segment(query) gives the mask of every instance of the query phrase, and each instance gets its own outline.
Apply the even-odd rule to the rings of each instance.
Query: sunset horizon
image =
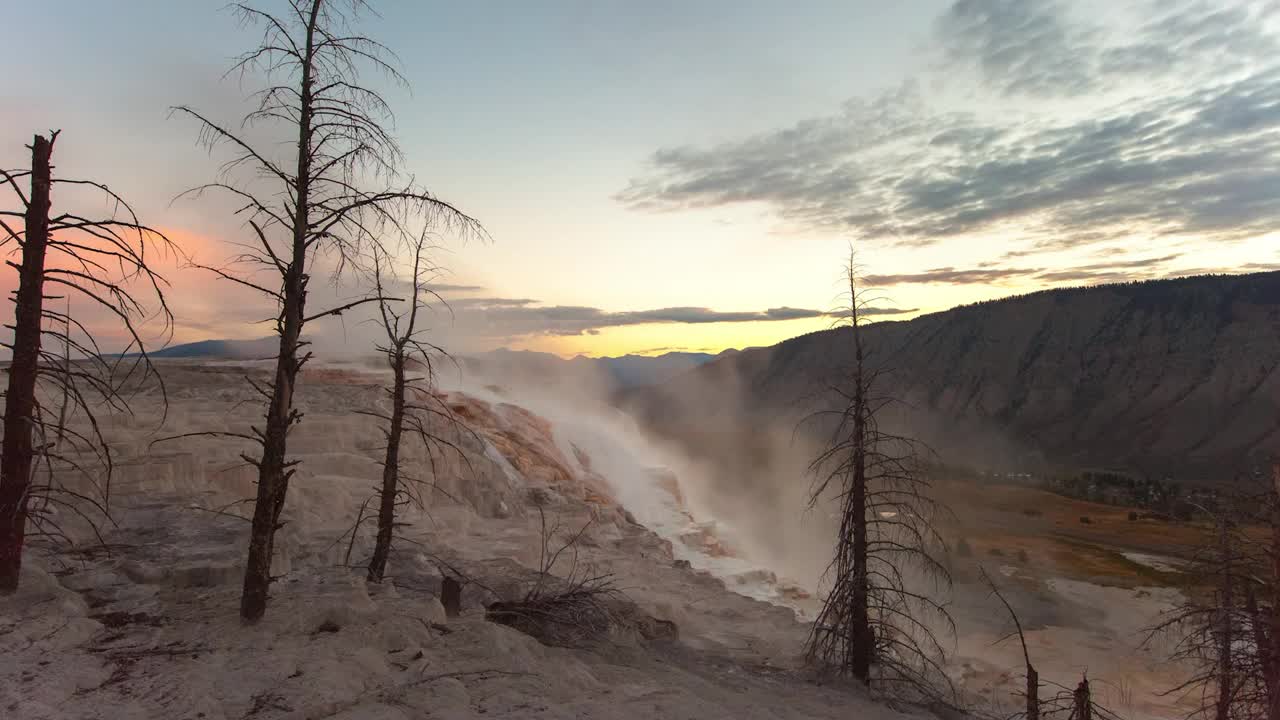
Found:
[[[1256,191],[1280,182],[1280,119],[1268,112],[1280,94],[1276,9],[1243,2],[1214,10],[1191,2],[1148,13],[1142,8],[1044,2],[993,10],[987,3],[935,1],[872,16],[855,4],[804,3],[780,18],[755,5],[660,5],[598,12],[573,1],[504,9],[505,24],[490,26],[482,9],[389,4],[365,23],[397,50],[412,92],[372,77],[394,99],[408,175],[482,223],[492,241],[439,237],[437,285],[454,308],[432,321],[445,344],[461,352],[506,347],[572,354],[617,355],[667,347],[709,350],[764,345],[825,327],[840,295],[840,265],[853,245],[868,283],[884,296],[882,317],[907,318],[975,301],[1057,287],[1216,272],[1241,273],[1280,267],[1280,218]],[[222,266],[250,236],[228,205],[178,196],[216,173],[220,159],[197,146],[194,126],[168,109],[188,102],[226,120],[240,115],[257,76],[223,77],[229,51],[254,37],[231,13],[201,11],[197,21],[174,3],[82,7],[86,22],[64,27],[51,7],[23,6],[18,47],[56,27],[72,50],[55,58],[47,71],[94,58],[51,85],[32,74],[14,78],[0,118],[0,166],[19,167],[30,135],[62,127],[56,165],[73,176],[103,177],[200,263]],[[173,284],[174,342],[250,336],[268,308],[216,277],[171,262],[161,270]],[[1167,34],[1184,32],[1176,62],[1160,61]],[[450,57],[489,45],[455,71],[444,71]],[[113,32],[109,47],[89,33],[100,26]],[[152,23],[173,29],[143,42]],[[495,129],[510,121],[523,126],[518,136]],[[149,71],[156,52],[166,56],[164,67]],[[352,331],[325,320],[325,332]],[[250,132],[271,141],[265,125]]]

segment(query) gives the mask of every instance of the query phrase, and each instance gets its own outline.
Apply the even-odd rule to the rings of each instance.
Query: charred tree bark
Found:
[[[871,624],[868,561],[868,512],[867,461],[869,452],[867,427],[870,411],[868,403],[859,311],[851,264],[849,282],[851,300],[848,322],[853,351],[853,362],[844,381],[846,388],[841,392],[847,403],[841,412],[842,434],[832,443],[837,465],[828,480],[838,482],[841,501],[841,519],[833,564],[833,586],[818,617],[808,651],[813,660],[836,664],[835,670],[864,684],[869,683],[876,649],[874,631]],[[817,501],[819,491],[814,493],[811,503]]]
[[[1080,682],[1073,693],[1073,698],[1072,709],[1069,720],[1092,720],[1093,714],[1093,705],[1089,683],[1086,676]]]
[[[400,448],[404,425],[406,383],[405,372],[405,355],[401,346],[391,359],[393,375],[392,398],[392,412],[387,433],[387,445],[384,458],[377,536],[374,550],[368,570],[367,579],[371,582],[381,582],[384,574],[390,551],[395,523],[395,507],[399,486]]]
[[[367,581],[380,583],[384,578],[397,526],[397,508],[411,503],[424,510],[423,488],[438,489],[435,476],[430,483],[402,472],[401,459],[405,438],[417,438],[427,453],[434,477],[440,469],[435,460],[437,453],[451,452],[469,467],[469,462],[458,440],[445,437],[439,428],[451,426],[455,431],[466,430],[461,421],[435,391],[435,361],[450,357],[443,349],[427,341],[418,326],[419,313],[428,306],[425,297],[440,299],[425,283],[440,270],[428,258],[428,236],[424,234],[413,243],[414,255],[407,310],[396,311],[399,300],[386,297],[387,278],[394,275],[394,258],[378,250],[373,253],[374,279],[381,321],[387,344],[375,346],[385,356],[392,375],[391,385],[386,389],[391,406],[388,414],[378,410],[363,413],[386,421],[382,482],[378,490],[379,508],[375,545],[367,571]],[[409,375],[413,367],[422,368],[422,374]]]
[[[1026,681],[1025,692],[1026,696],[1025,711],[1025,716],[1027,720],[1039,720],[1040,714],[1039,689],[1039,677],[1037,672],[1028,660],[1025,667],[1026,669],[1025,677]]]
[[[241,617],[247,621],[257,621],[265,612],[271,579],[270,569],[274,551],[274,540],[292,472],[286,459],[288,431],[296,418],[292,405],[295,385],[300,367],[298,356],[300,336],[305,317],[307,245],[310,217],[312,123],[314,108],[313,82],[316,34],[322,0],[313,0],[306,25],[306,37],[301,70],[297,150],[297,169],[293,184],[294,200],[290,262],[284,275],[280,338],[274,380],[268,405],[254,514],[241,602]]]
[[[1262,656],[1264,684],[1268,691],[1266,714],[1268,720],[1280,720],[1280,460],[1272,464],[1270,519],[1271,533],[1269,552],[1271,597],[1270,601],[1267,644],[1257,649]]]
[[[461,605],[462,585],[457,580],[447,575],[442,578],[441,593],[441,600],[447,617],[451,618],[459,616],[461,612]]]
[[[1166,634],[1176,641],[1168,658],[1189,669],[1189,677],[1165,693],[1195,693],[1200,703],[1192,715],[1219,720],[1266,717],[1272,694],[1271,681],[1267,678],[1270,663],[1269,608],[1260,607],[1259,589],[1265,586],[1265,554],[1244,529],[1268,512],[1265,500],[1260,505],[1256,497],[1231,496],[1219,499],[1214,514],[1213,531],[1183,569],[1183,601],[1161,615],[1161,620],[1149,630],[1149,638]]]
[[[19,584],[23,547],[30,538],[40,536],[67,543],[76,542],[52,516],[55,509],[85,521],[94,533],[98,532],[97,517],[107,515],[113,459],[96,414],[128,410],[129,392],[152,379],[165,400],[163,380],[154,371],[135,323],[148,316],[162,319],[167,331],[173,324],[163,293],[164,279],[152,270],[146,256],[149,247],[169,252],[175,248],[163,234],[141,224],[127,202],[105,185],[89,180],[53,177],[51,159],[58,132],[46,136],[34,136],[29,170],[0,170],[0,193],[14,197],[22,206],[21,212],[0,207],[0,246],[14,243],[21,251],[21,263],[5,262],[18,273],[14,302],[12,353],[4,402],[4,434],[0,449],[0,592],[13,592]],[[109,313],[130,342],[115,358],[101,351],[92,333],[70,314],[72,294]],[[113,216],[92,218],[76,212],[52,213],[52,189],[57,184],[103,192],[113,208]],[[133,290],[148,285],[159,301],[159,313],[147,312]],[[56,413],[42,404],[37,389],[47,386],[51,398],[61,393],[61,406]],[[99,496],[66,486],[64,473],[87,481]],[[66,312],[58,311],[45,301],[66,298]],[[70,418],[78,415],[87,421],[83,427],[69,427]],[[29,190],[24,193],[18,181],[29,176]]]
[[[36,135],[33,140],[30,191],[25,221],[25,232],[16,300],[13,347],[5,402],[4,435],[0,461],[0,592],[11,593],[18,587],[27,519],[33,461],[35,454],[32,441],[36,408],[35,395],[41,346],[44,291],[44,269],[49,237],[52,177],[51,172],[51,157],[54,139]]]
[[[259,464],[259,477],[241,601],[241,617],[247,621],[257,621],[265,612],[271,579],[270,571],[274,550],[274,536],[279,527],[289,482],[293,472],[286,457],[288,432],[297,416],[292,407],[294,390],[300,365],[297,357],[305,296],[301,280],[286,281],[286,296],[276,369],[263,438],[263,451]]]
[[[844,516],[849,525],[846,530],[851,533],[852,555],[851,580],[853,584],[851,633],[847,663],[853,677],[864,683],[869,683],[872,661],[875,651],[875,640],[870,621],[868,578],[867,497],[866,418],[868,410],[864,377],[864,357],[860,330],[855,308],[855,319],[852,329],[855,350],[854,381],[855,385],[853,431],[854,454],[851,482]]]
[[[1230,543],[1228,522],[1225,518],[1220,521],[1219,538],[1220,552],[1223,559],[1219,585],[1217,632],[1217,695],[1215,705],[1215,720],[1229,720],[1234,696],[1234,686],[1236,671],[1234,659],[1235,648],[1234,617],[1235,613],[1233,552]]]
[[[992,592],[1005,608],[1014,624],[1024,657],[1025,677],[1025,707],[1024,716],[1025,720],[1040,720],[1039,674],[1032,665],[1024,632],[1017,614],[983,567],[980,575]]]
[[[1268,672],[1268,657],[1270,644],[1267,620],[1263,617],[1257,598],[1256,582],[1245,582],[1246,601],[1245,610],[1252,636],[1254,647],[1257,654],[1257,670],[1261,676],[1261,687],[1265,700],[1262,708],[1270,708],[1270,698],[1275,695],[1277,688],[1271,684],[1275,681]]]

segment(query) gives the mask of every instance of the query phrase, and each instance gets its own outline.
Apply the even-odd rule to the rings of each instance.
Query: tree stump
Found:
[[[456,580],[449,576],[445,576],[442,581],[442,586],[440,598],[447,617],[452,618],[456,617],[460,614],[461,608],[461,599],[462,585]]]

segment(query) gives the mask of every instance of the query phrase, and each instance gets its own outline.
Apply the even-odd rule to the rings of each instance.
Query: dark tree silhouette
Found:
[[[1266,567],[1268,608],[1253,611],[1256,643],[1259,648],[1259,663],[1266,695],[1266,720],[1280,720],[1280,457],[1272,462],[1270,484],[1266,497],[1267,519],[1270,532],[1264,560]]]
[[[549,526],[542,506],[538,505],[540,524],[540,555],[538,572],[521,595],[508,601],[500,599],[486,605],[486,620],[509,626],[530,635],[549,645],[574,646],[605,636],[611,629],[629,623],[622,610],[624,597],[612,574],[599,571],[593,566],[579,562],[579,543],[595,520],[590,519],[576,531],[565,530],[559,521]],[[561,570],[562,575],[554,574],[563,556],[567,563],[567,572]]]
[[[1007,717],[1007,720],[1032,720],[1062,718],[1069,720],[1090,720],[1096,716],[1102,720],[1118,720],[1118,716],[1111,710],[1095,701],[1092,695],[1087,677],[1083,677],[1074,689],[1052,681],[1042,684],[1038,673],[1033,665],[1023,629],[1016,612],[984,568],[980,568],[980,577],[1004,608],[1014,624],[1014,632],[1005,638],[1016,634],[1020,643],[1025,667],[1024,710]],[[1041,698],[1040,689],[1044,684],[1058,689],[1056,693],[1047,698]]]
[[[268,597],[273,543],[296,462],[287,458],[288,431],[302,417],[293,404],[300,370],[312,356],[301,334],[308,323],[378,299],[371,296],[315,312],[307,310],[308,285],[317,263],[328,262],[336,275],[361,264],[370,246],[410,242],[421,225],[483,234],[477,222],[400,175],[402,154],[390,128],[394,118],[383,95],[360,80],[360,69],[377,71],[396,84],[405,82],[389,49],[353,28],[362,13],[371,11],[363,0],[288,0],[285,13],[277,15],[240,4],[234,6],[246,22],[265,28],[261,44],[240,58],[231,72],[261,72],[269,84],[255,96],[258,107],[245,118],[242,126],[263,123],[285,126],[292,133],[289,157],[277,161],[269,150],[255,147],[244,135],[186,106],[174,110],[199,121],[206,146],[228,146],[234,154],[217,181],[191,190],[195,194],[214,189],[234,197],[254,239],[235,261],[269,273],[279,284],[263,285],[244,272],[207,268],[228,280],[257,291],[276,304],[275,329],[280,341],[273,381],[255,387],[267,405],[264,426],[236,436],[260,444],[261,454],[242,456],[259,471],[240,615],[252,623],[264,614]]]
[[[1167,636],[1174,642],[1170,658],[1192,668],[1191,676],[1166,694],[1198,694],[1198,702],[1192,716],[1222,720],[1263,717],[1269,705],[1269,690],[1266,678],[1266,655],[1270,644],[1266,618],[1262,617],[1257,599],[1266,565],[1266,548],[1249,538],[1243,529],[1248,521],[1261,519],[1249,509],[1260,503],[1265,507],[1266,499],[1236,497],[1227,498],[1212,512],[1203,508],[1199,510],[1213,519],[1213,538],[1200,546],[1184,569],[1183,601],[1164,614],[1148,632],[1148,637]]]
[[[1024,659],[1025,677],[1024,699],[1025,704],[1022,716],[1026,720],[1039,720],[1040,716],[1039,675],[1032,663],[1021,623],[1013,608],[987,573],[985,568],[980,568],[980,574],[982,579],[992,593],[999,601],[1006,610],[1015,626],[1015,631],[1019,640]]]
[[[98,413],[127,411],[130,389],[147,380],[158,382],[163,399],[163,382],[154,371],[139,333],[148,314],[137,293],[154,294],[166,336],[173,326],[163,291],[166,283],[151,267],[156,252],[174,250],[165,235],[140,223],[130,206],[107,186],[94,181],[59,178],[53,175],[52,154],[59,132],[35,136],[31,146],[31,169],[0,172],[5,188],[22,206],[21,210],[0,210],[0,246],[9,246],[9,255],[20,254],[20,262],[5,261],[18,275],[11,344],[4,344],[12,353],[5,399],[3,448],[0,452],[0,593],[17,590],[28,520],[40,534],[71,541],[51,510],[60,509],[82,517],[96,533],[97,521],[86,513],[105,516],[110,502],[111,452],[98,427]],[[128,338],[123,354],[108,355],[101,351],[92,331],[70,314],[70,298],[76,295],[106,313]],[[116,210],[112,217],[92,218],[69,211],[53,215],[52,190],[57,187],[103,193]],[[64,484],[58,477],[66,472],[80,476],[95,488],[92,495]],[[46,300],[66,299],[66,312],[53,309]],[[83,416],[82,430],[68,426],[70,416]],[[29,179],[29,190],[24,193],[19,181]],[[42,387],[51,397],[42,401]]]
[[[387,343],[376,348],[386,357],[392,375],[391,385],[386,389],[390,402],[389,412],[373,411],[363,412],[386,422],[382,482],[378,491],[379,507],[375,545],[367,571],[367,580],[382,582],[395,531],[397,507],[410,502],[423,509],[423,488],[437,488],[435,480],[439,469],[435,462],[437,456],[452,452],[470,468],[460,443],[463,426],[444,400],[435,391],[435,358],[449,359],[445,350],[425,340],[421,314],[427,307],[427,297],[445,304],[440,296],[429,289],[427,283],[437,270],[427,259],[427,238],[424,234],[413,244],[414,258],[411,278],[408,283],[408,308],[400,312],[385,292],[391,259],[376,249],[373,262],[380,321]],[[421,442],[431,463],[433,478],[431,483],[407,476],[401,471],[401,449],[406,431]],[[445,431],[452,429],[455,438],[445,437]],[[422,373],[413,376],[415,368]]]
[[[870,366],[862,343],[862,309],[868,301],[859,290],[853,257],[846,266],[849,305],[841,311],[852,348],[852,362],[830,391],[840,400],[838,409],[815,412],[805,422],[827,422],[832,428],[827,448],[810,464],[816,480],[811,490],[811,507],[832,497],[840,503],[840,523],[834,557],[827,571],[832,585],[807,641],[808,660],[825,670],[869,684],[873,679],[884,685],[906,687],[930,694],[948,683],[940,661],[945,654],[933,627],[954,628],[944,604],[908,583],[908,574],[931,581],[935,592],[950,587],[950,572],[936,557],[946,546],[932,522],[944,509],[929,496],[930,485],[922,457],[924,449],[913,440],[883,431],[878,422],[879,413],[894,400],[876,395],[876,380],[886,371]]]

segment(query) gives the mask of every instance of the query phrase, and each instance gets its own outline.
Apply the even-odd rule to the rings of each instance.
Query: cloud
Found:
[[[1093,48],[1098,31],[1069,21],[1061,3],[1049,0],[960,0],[951,5],[938,22],[938,33],[947,61],[976,67],[989,86],[1004,94],[1055,95],[1077,95],[1095,89],[1099,78],[1093,67]]]
[[[1274,3],[1256,3],[1233,5],[1195,0],[1191,2],[1171,2],[1160,0],[1143,6],[1141,14],[1152,19],[1141,25],[1127,42],[1094,49],[1098,73],[1108,77],[1140,77],[1163,76],[1190,72],[1198,74],[1236,72],[1247,66],[1250,60],[1275,53],[1280,47],[1276,37],[1265,30],[1266,22],[1277,14]]]
[[[1116,89],[1136,80],[1144,82],[1178,76],[1218,77],[1248,69],[1254,60],[1271,56],[1280,48],[1280,41],[1266,29],[1267,21],[1278,13],[1274,3],[1216,3],[1203,0],[1147,0],[1131,7],[1132,19],[1110,26],[1072,12],[1074,6],[1059,0],[956,0],[937,21],[935,37],[949,72],[959,68],[973,70],[986,87],[1004,96],[1026,96],[1038,98],[1070,97]]]
[[[486,290],[483,286],[441,283],[432,283],[431,288],[436,292],[442,293],[459,292],[474,292]]]
[[[921,308],[892,308],[867,306],[859,308],[859,315],[863,317],[878,316],[888,316],[909,314],[919,312]],[[845,313],[839,313],[843,316]]]
[[[1154,240],[1174,236],[1232,240],[1280,230],[1280,68],[1275,38],[1257,20],[1264,11],[1247,8],[1227,11],[1206,3],[1182,3],[1129,30],[1074,28],[1058,3],[1015,0],[961,0],[940,21],[941,32],[953,34],[944,52],[963,54],[997,94],[1047,95],[1057,88],[1066,96],[1125,85],[1123,101],[1075,108],[1074,114],[1050,103],[1043,111],[978,113],[940,110],[926,102],[916,80],[867,99],[850,100],[835,114],[802,120],[788,127],[708,147],[672,147],[655,151],[647,168],[614,197],[634,209],[676,211],[750,203],[764,204],[786,222],[808,229],[914,245],[929,245],[986,231],[1013,231],[1030,247],[1062,249],[1140,238]],[[1160,72],[1179,81],[1146,86],[1139,59],[1176,40],[1177,57]],[[1080,52],[1084,60],[1063,60],[1060,55]]]
[[[1122,282],[1162,276],[1166,265],[1179,258],[1182,254],[1169,254],[1159,257],[1135,258],[1089,264],[1070,268],[1049,270],[1042,268],[1020,267],[999,267],[990,264],[971,269],[959,269],[952,267],[942,267],[914,273],[866,275],[863,280],[867,285],[883,287],[906,284],[991,285],[1017,279],[1034,279],[1045,283],[1088,282],[1092,284],[1107,282]]]
[[[688,324],[772,322],[828,317],[827,311],[787,307],[770,308],[762,311],[719,311],[703,307],[672,307],[648,310],[612,312],[585,306],[543,306],[529,299],[482,298],[462,303],[451,301],[457,330],[462,333],[492,338],[511,338],[533,335],[569,335],[596,334],[604,328],[651,324]],[[864,310],[866,315],[890,315],[913,313],[915,309],[876,307]]]
[[[486,308],[505,307],[518,307],[539,304],[538,300],[526,298],[479,297],[481,298],[455,298],[447,299],[447,304],[454,309],[476,307]]]
[[[1001,268],[958,269],[951,267],[941,267],[917,273],[885,274],[866,275],[863,279],[866,284],[873,286],[887,286],[905,284],[950,284],[954,285],[973,284],[990,284],[1013,278],[1034,275],[1040,271],[1037,269]]]

